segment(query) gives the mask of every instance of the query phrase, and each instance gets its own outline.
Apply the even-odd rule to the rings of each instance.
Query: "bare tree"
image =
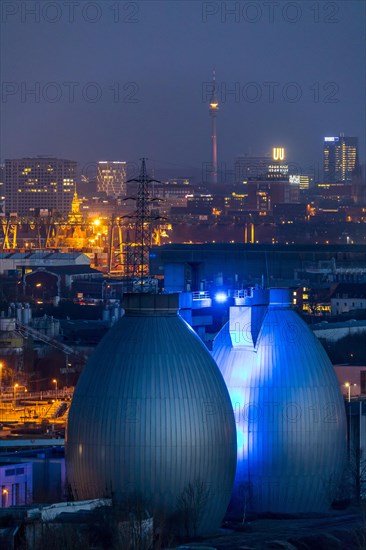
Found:
[[[84,550],[89,548],[88,538],[85,533],[82,533],[79,529],[75,529],[75,526],[70,524],[64,524],[47,523],[42,524],[41,531],[36,544],[35,548],[43,549],[62,550]]]
[[[247,482],[243,482],[240,486],[240,492],[243,504],[243,512],[242,523],[244,524],[246,521],[247,512],[248,504],[251,502],[252,498],[252,483],[248,481]]]
[[[355,448],[351,448],[349,456],[349,468],[351,481],[353,489],[353,495],[356,499],[359,505],[363,499],[365,495],[366,481],[366,458],[365,460],[363,449],[358,446],[353,447]]]
[[[125,510],[124,516],[127,520],[119,523],[120,531],[119,529],[120,534],[123,533],[128,536],[129,540],[133,543],[133,550],[147,550],[152,546],[153,525],[153,521],[151,516],[148,511],[148,504],[144,498],[140,493],[132,493],[126,501],[124,506]]]
[[[177,500],[177,507],[183,522],[187,536],[196,536],[204,514],[209,494],[209,491],[203,481],[197,478],[196,480],[187,484]]]
[[[172,528],[172,522],[168,520],[166,514],[162,514],[156,513],[154,516],[154,542],[153,546],[154,550],[160,550],[164,548],[170,548],[175,546],[176,538]]]
[[[320,306],[320,303],[321,299],[318,293],[314,290],[313,289],[309,289],[308,300],[308,305],[309,311],[312,315],[316,315],[319,310]]]

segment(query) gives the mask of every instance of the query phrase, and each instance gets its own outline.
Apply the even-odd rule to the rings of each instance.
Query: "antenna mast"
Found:
[[[209,109],[210,116],[212,117],[212,134],[211,138],[212,144],[212,183],[217,185],[218,181],[218,173],[217,150],[217,142],[216,123],[216,119],[219,108],[219,105],[216,92],[216,79],[215,68],[213,71],[213,86]]]

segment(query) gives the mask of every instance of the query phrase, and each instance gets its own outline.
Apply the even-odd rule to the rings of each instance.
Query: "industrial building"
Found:
[[[9,506],[30,504],[34,502],[39,503],[52,502],[64,500],[66,491],[64,448],[60,444],[63,440],[53,440],[53,445],[45,446],[48,440],[37,439],[38,446],[35,446],[35,440],[28,440],[29,448],[26,440],[20,441],[12,441],[13,445],[12,452],[4,452],[5,448],[1,448],[0,483],[5,484],[8,491],[7,500]],[[13,483],[12,476],[20,476],[15,481],[20,484],[18,489],[12,487]]]
[[[348,313],[352,311],[357,311],[366,310],[366,282],[362,283],[342,283],[338,284],[333,293],[330,300],[331,304],[331,311],[333,315]]]
[[[90,258],[86,255],[80,252],[64,253],[56,251],[42,250],[33,251],[0,252],[0,274],[8,274],[11,272],[17,271],[21,273],[31,272],[35,268],[40,267],[44,267],[77,266],[90,266]]]
[[[185,529],[191,534],[202,534],[212,532],[219,528],[227,507],[235,474],[236,456],[236,439],[234,418],[227,389],[218,368],[204,344],[177,313],[179,304],[177,295],[153,295],[136,294],[124,296],[125,315],[106,335],[87,364],[77,384],[69,414],[66,447],[67,475],[75,500],[103,497],[113,494],[117,501],[123,502],[137,494],[155,513],[163,516],[179,532],[184,532],[184,509],[187,498],[198,498],[199,516]]]
[[[310,271],[315,269],[320,277],[333,272],[332,262],[336,262],[337,270],[366,266],[366,253],[363,245],[319,245],[315,247],[311,245],[286,245],[226,243],[207,243],[205,244],[172,244],[152,248],[150,254],[150,274],[160,277],[164,275],[165,291],[173,292],[208,290],[219,287],[226,289],[234,289],[261,284],[263,279],[267,286],[275,286],[288,287],[296,285],[299,281],[311,279]],[[318,272],[320,268],[326,269],[324,273]]]
[[[242,298],[242,304],[230,307],[230,319],[214,340],[213,355],[222,373],[229,390],[236,419],[238,464],[231,506],[232,512],[241,518],[246,510],[258,513],[294,513],[325,512],[329,509],[342,475],[346,456],[346,420],[343,398],[331,363],[321,345],[308,327],[291,308],[291,296],[287,290],[277,289],[265,290],[258,289]]]
[[[0,483],[1,495],[0,508],[8,508],[14,506],[26,505],[32,503],[33,499],[33,491],[32,487],[33,483],[32,464],[28,462],[22,463],[9,464],[1,460],[0,465]]]

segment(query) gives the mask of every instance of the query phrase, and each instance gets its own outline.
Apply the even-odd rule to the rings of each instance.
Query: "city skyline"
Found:
[[[346,136],[341,131],[338,136],[331,137],[327,136],[323,137],[321,154],[323,158],[319,161],[301,165],[296,158],[289,158],[287,146],[279,145],[279,140],[267,148],[263,155],[245,153],[234,158],[231,163],[217,162],[216,173],[216,184],[232,184],[240,182],[240,178],[249,179],[257,179],[265,174],[265,165],[269,172],[273,171],[272,161],[276,164],[278,159],[285,162],[283,175],[285,179],[292,178],[292,183],[296,183],[291,174],[302,174],[310,177],[314,183],[328,182],[325,153],[328,144],[346,140],[352,142],[354,150],[353,157],[348,160],[347,177],[347,182],[351,183],[353,175],[358,175],[364,180],[366,165],[360,162],[361,152],[358,144],[359,136]],[[132,178],[138,174],[141,158],[133,160],[117,160],[113,158],[106,160],[97,159],[83,164],[74,157],[71,161],[77,164],[76,177],[76,184],[85,191],[90,182],[96,185],[96,192],[106,191],[108,195],[119,194],[112,191],[113,185],[121,186],[122,194],[126,178]],[[202,163],[202,166],[189,169],[182,166],[178,169],[156,166],[154,159],[148,159],[150,170],[154,175],[158,174],[163,181],[171,181],[183,179],[196,184],[200,183],[210,186],[215,183],[213,179],[213,150],[211,150],[211,157]],[[107,166],[111,168],[117,165],[123,166],[121,174],[121,181],[110,182],[111,188],[108,192],[105,188],[106,182],[102,183],[101,166]],[[33,156],[27,155],[21,157],[22,161],[28,160],[33,161],[59,158],[55,155],[42,155],[38,154]],[[239,168],[239,164],[247,165],[251,164],[251,168],[246,174]],[[345,171],[345,161],[340,156],[336,163]],[[18,160],[14,158],[4,158],[2,165],[4,169],[7,162]],[[281,159],[274,158],[279,150],[285,156]]]
[[[235,158],[244,154],[263,155],[274,146],[284,144],[290,158],[304,166],[314,163],[322,165],[322,144],[325,136],[344,134],[359,137],[361,165],[365,162],[364,70],[364,4],[359,2],[333,2],[327,8],[316,2],[311,10],[307,2],[277,3],[271,9],[262,2],[246,3],[205,2],[199,3],[133,2],[100,4],[84,3],[74,7],[73,20],[64,3],[46,11],[38,7],[32,15],[20,2],[16,14],[4,6],[2,16],[4,44],[2,51],[2,109],[3,113],[1,159],[41,155],[76,159],[81,166],[105,158],[138,162],[139,157],[146,155],[154,171],[163,170],[179,174],[200,171],[211,159],[209,104],[212,84],[212,70],[215,66],[220,114],[217,125],[218,163],[232,167]],[[147,38],[142,44],[138,39],[140,31]]]

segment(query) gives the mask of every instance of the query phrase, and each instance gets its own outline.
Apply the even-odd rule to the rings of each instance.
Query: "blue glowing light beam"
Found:
[[[215,295],[215,301],[218,303],[224,303],[226,302],[228,298],[226,293],[222,292],[217,292]]]

